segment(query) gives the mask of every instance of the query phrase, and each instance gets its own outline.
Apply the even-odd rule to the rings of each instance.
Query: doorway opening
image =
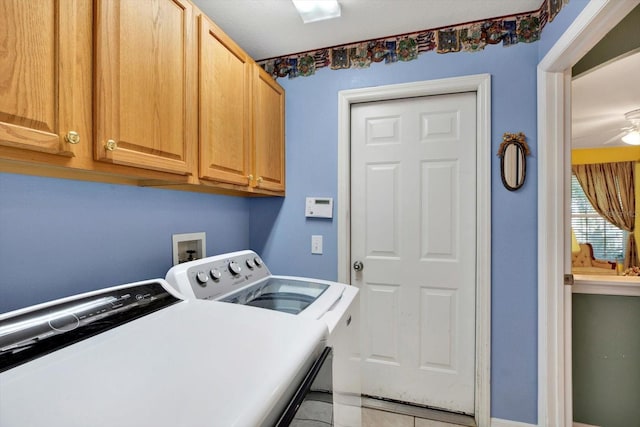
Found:
[[[571,337],[572,294],[570,270],[571,240],[569,223],[571,162],[571,113],[570,109],[571,69],[593,46],[637,5],[639,1],[595,0],[588,3],[582,12],[560,38],[538,65],[538,148],[539,154],[538,232],[538,326],[538,425],[559,426],[569,426],[573,424]]]

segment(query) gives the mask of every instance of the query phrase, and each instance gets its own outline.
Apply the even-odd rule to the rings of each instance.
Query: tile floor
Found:
[[[460,427],[459,425],[425,419],[411,416],[393,413],[369,408],[363,408],[362,417],[362,427]]]
[[[316,400],[305,400],[301,405],[293,420],[290,425],[292,427],[329,427],[333,425],[333,404]]]
[[[432,420],[410,415],[400,414],[383,410],[364,407],[362,409],[362,427],[465,427],[458,424],[453,424],[441,421]],[[290,426],[293,427],[330,427],[333,423],[333,407],[331,403],[326,400],[326,396],[322,393],[311,393],[302,404]],[[371,404],[382,405],[388,405],[388,403],[369,399],[365,399]],[[417,413],[424,416],[427,410],[418,408]],[[457,419],[454,413],[451,421],[462,422]],[[405,410],[412,407],[404,406]],[[396,410],[397,408],[403,405],[396,405]],[[442,416],[441,412],[438,416]]]

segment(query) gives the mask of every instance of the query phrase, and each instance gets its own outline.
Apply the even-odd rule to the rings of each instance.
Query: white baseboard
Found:
[[[514,421],[499,419],[495,418],[491,418],[491,427],[539,427],[535,424],[531,424]]]

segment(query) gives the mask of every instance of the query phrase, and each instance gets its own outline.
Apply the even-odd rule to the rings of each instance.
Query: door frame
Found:
[[[476,249],[475,385],[475,422],[480,427],[490,427],[490,417],[491,281],[491,92],[491,78],[489,74],[475,75],[377,87],[346,90],[340,91],[338,95],[338,193],[337,201],[338,269],[338,281],[350,284],[351,259],[350,248],[351,235],[350,224],[350,108],[352,104],[424,96],[443,95],[464,92],[475,92],[477,97],[477,121],[476,194],[477,198],[476,215],[477,234]]]
[[[571,426],[573,422],[571,340],[571,285],[564,286],[563,275],[570,272],[570,205],[571,149],[570,145],[571,135],[571,68],[579,60],[638,4],[640,0],[591,0],[539,63],[537,72],[538,128],[538,344],[538,426]]]

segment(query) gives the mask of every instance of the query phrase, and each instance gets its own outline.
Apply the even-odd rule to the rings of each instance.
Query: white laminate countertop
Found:
[[[572,293],[581,293],[607,295],[640,296],[640,277],[636,276],[593,275],[574,275],[574,285],[572,285]]]

